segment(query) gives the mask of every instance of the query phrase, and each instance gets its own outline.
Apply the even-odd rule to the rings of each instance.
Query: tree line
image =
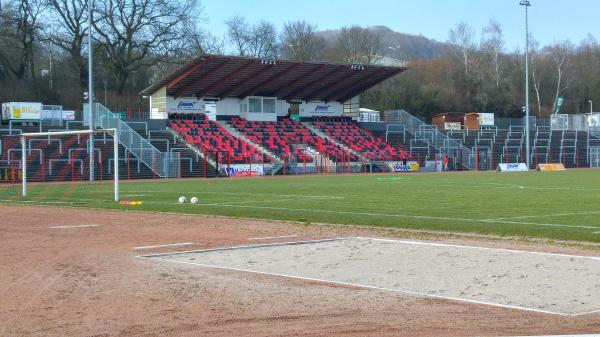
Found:
[[[207,29],[199,0],[95,0],[92,10],[93,47],[96,99],[114,109],[148,110],[148,102],[138,95],[141,90],[193,56],[204,53],[215,54],[229,54],[259,58],[352,63],[402,65],[401,61],[408,61],[408,71],[373,88],[361,96],[363,106],[380,110],[403,108],[423,117],[444,112],[493,112],[501,116],[521,116],[524,99],[524,63],[523,50],[507,50],[501,25],[493,19],[479,32],[462,21],[449,30],[448,39],[442,43],[394,32],[385,27],[369,27],[351,26],[329,31],[320,31],[316,25],[303,21],[291,21],[278,28],[267,20],[252,22],[241,16],[233,16],[225,22],[227,29],[225,36],[216,36]],[[0,0],[0,101],[39,101],[49,104],[60,104],[68,108],[79,109],[83,101],[83,92],[87,90],[88,58],[88,0]],[[577,113],[590,111],[590,101],[600,100],[600,44],[592,35],[577,44],[570,41],[558,41],[542,47],[531,35],[530,42],[530,105],[532,114],[542,117],[556,111],[558,97],[565,97],[561,112]]]

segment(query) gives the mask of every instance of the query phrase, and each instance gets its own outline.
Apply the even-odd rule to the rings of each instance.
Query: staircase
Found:
[[[282,165],[283,161],[276,155],[272,152],[260,145],[252,141],[246,137],[240,132],[229,124],[228,122],[224,121],[215,121],[228,132],[235,137],[241,139],[250,144],[256,148],[264,154],[272,158],[273,163]]]
[[[405,130],[414,136],[414,139],[427,143],[438,153],[442,156],[447,155],[451,158],[455,158],[455,167],[461,166],[465,169],[472,170],[476,169],[477,162],[475,152],[439,131],[434,127],[425,123],[419,119],[413,116],[404,110],[398,110],[394,111],[386,111],[386,114],[391,113],[399,119],[394,122],[405,126]]]
[[[152,144],[119,118],[113,113],[101,104],[96,103],[93,124],[96,128],[112,129],[116,129],[119,137],[119,143],[125,147],[129,152],[144,164],[153,170],[158,177],[165,178],[180,177],[180,153],[161,152]],[[89,104],[84,104],[84,124],[90,125],[89,115]]]
[[[181,159],[184,160],[190,159],[192,168],[188,174],[188,170],[184,168],[182,171],[182,177],[196,177],[200,176],[209,177],[216,177],[218,174],[217,170],[218,166],[215,160],[211,158],[194,146],[191,145],[186,142],[181,135],[171,129],[164,130],[164,132],[169,134],[174,140],[174,144],[178,145],[181,148],[172,148],[171,151],[181,149]],[[196,164],[200,161],[196,160],[195,164],[192,158],[187,152],[192,154],[197,158],[201,158],[200,166]],[[185,146],[185,151],[184,149],[180,146]]]
[[[313,123],[312,123],[305,122],[301,124],[318,136],[320,137],[328,140],[340,147],[346,151],[354,155],[364,162],[368,162],[370,161],[366,158],[360,153],[350,148],[339,142],[335,139],[329,136],[320,130],[319,130],[315,127],[314,127]]]

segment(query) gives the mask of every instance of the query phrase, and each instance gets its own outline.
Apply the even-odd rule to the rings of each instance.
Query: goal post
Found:
[[[60,131],[54,131],[31,133],[24,133],[20,135],[21,155],[22,196],[27,198],[28,192],[28,179],[27,171],[29,167],[27,156],[33,151],[39,151],[40,160],[42,163],[42,170],[44,173],[45,163],[43,150],[37,148],[33,149],[32,140],[40,140],[49,144],[53,141],[60,141],[59,150],[62,154],[64,145],[64,152],[68,154],[68,159],[48,159],[50,170],[52,170],[52,160],[57,161],[64,161],[74,167],[74,161],[79,159],[72,159],[72,151],[79,150],[87,150],[89,157],[94,156],[97,150],[93,144],[94,140],[99,138],[94,137],[94,134],[103,133],[111,135],[113,144],[112,148],[113,156],[109,159],[113,160],[112,171],[112,177],[114,181],[114,201],[119,202],[119,135],[117,129],[99,129],[95,130],[82,130]],[[81,136],[87,136],[88,145],[86,149],[78,148],[68,148],[59,137],[68,137],[70,136],[77,136],[78,141]],[[90,171],[96,168],[92,165],[90,160],[89,169],[90,178],[93,173]],[[80,162],[80,168],[83,174],[83,170],[84,163]]]

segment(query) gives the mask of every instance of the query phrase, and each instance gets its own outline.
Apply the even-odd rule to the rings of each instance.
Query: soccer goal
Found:
[[[24,133],[20,135],[20,150],[16,146],[9,150],[15,153],[8,153],[8,158],[21,168],[19,174],[22,183],[22,197],[35,197],[47,199],[58,198],[65,199],[69,197],[75,200],[83,196],[90,199],[112,199],[119,202],[119,142],[117,129],[99,129],[97,130],[79,130],[65,131],[61,130],[32,133]]]

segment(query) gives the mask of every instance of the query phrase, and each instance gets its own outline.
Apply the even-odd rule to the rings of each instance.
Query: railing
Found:
[[[447,155],[451,158],[455,158],[456,165],[460,165],[467,169],[476,169],[476,154],[472,151],[458,142],[439,131],[434,127],[427,124],[403,110],[385,111],[385,116],[389,117],[393,116],[393,122],[403,124],[406,131],[414,135],[418,139],[427,140],[431,146],[443,155]]]
[[[161,178],[172,178],[180,176],[180,154],[176,152],[162,152],[157,149],[147,140],[140,135],[123,121],[101,104],[96,103],[94,117],[94,126],[106,129],[114,128],[118,130],[119,134],[119,142],[134,156],[151,169]],[[84,104],[85,125],[89,125],[89,121],[88,104]]]

